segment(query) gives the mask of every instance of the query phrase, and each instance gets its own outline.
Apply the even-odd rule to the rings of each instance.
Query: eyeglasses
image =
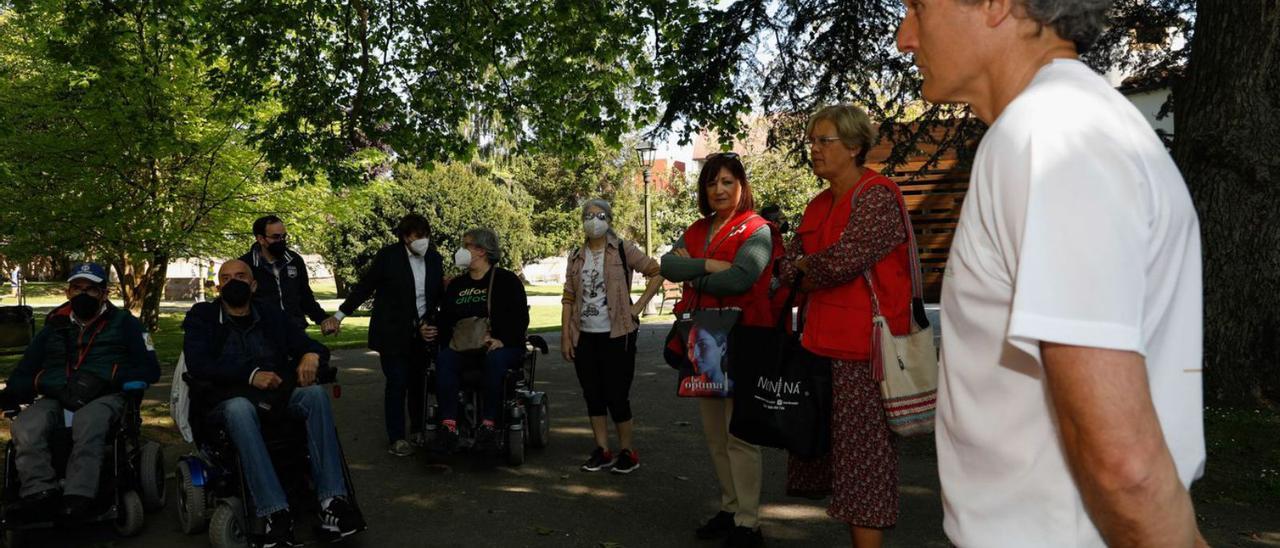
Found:
[[[812,148],[817,148],[824,147],[829,144],[841,140],[839,137],[831,136],[822,136],[820,137],[810,137],[806,139],[807,144]]]
[[[738,153],[734,152],[719,152],[708,155],[707,158],[709,160],[715,158],[724,158],[730,160],[736,160],[740,157]]]
[[[585,221],[593,219],[608,220],[608,214],[604,212],[596,212],[594,213],[585,213],[583,216],[583,220]]]
[[[268,240],[271,241],[287,241],[288,237],[288,233],[283,233],[279,234],[272,234],[263,236]]]
[[[104,291],[101,287],[93,285],[88,286],[71,286],[69,289],[72,294],[86,294],[92,297],[97,298],[102,296]]]

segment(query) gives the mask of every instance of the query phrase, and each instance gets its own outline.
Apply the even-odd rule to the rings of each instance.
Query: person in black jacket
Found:
[[[13,409],[42,395],[14,419],[11,429],[15,447],[15,461],[24,511],[33,518],[56,511],[60,496],[64,513],[77,519],[88,513],[97,494],[109,427],[120,418],[126,403],[120,391],[127,382],[140,381],[150,384],[159,380],[160,369],[151,339],[138,319],[109,302],[109,288],[106,270],[97,264],[87,263],[74,267],[65,294],[70,301],[52,310],[0,393],[0,408]],[[61,490],[55,469],[51,442],[55,428],[64,425],[64,411],[75,411],[71,424],[73,441]]]
[[[493,449],[497,440],[495,426],[503,396],[503,379],[507,370],[518,366],[525,351],[525,339],[529,321],[527,297],[522,283],[516,274],[496,266],[502,256],[497,235],[490,229],[478,228],[464,233],[463,246],[454,255],[455,265],[466,269],[466,273],[452,279],[441,302],[438,329],[423,327],[421,336],[428,341],[439,341],[436,388],[443,433],[437,437],[433,452],[448,453],[456,449],[458,438],[456,424],[461,367],[466,354],[483,352],[484,368],[483,422],[477,434],[477,444],[482,449]],[[454,336],[463,322],[474,323],[474,319],[488,317],[489,330],[481,339],[481,348],[474,350],[461,348],[462,338]]]
[[[266,546],[290,546],[294,545],[289,504],[263,440],[260,414],[284,411],[305,420],[313,479],[321,510],[319,518],[322,529],[338,539],[364,528],[348,497],[332,408],[325,389],[317,383],[321,366],[329,360],[329,349],[316,341],[274,307],[257,305],[251,298],[256,286],[249,265],[236,259],[223,264],[219,272],[219,298],[212,302],[194,304],[184,319],[184,358],[191,378],[211,385],[201,397],[211,405],[210,414],[224,425],[237,450],[257,516],[266,519]]]
[[[240,259],[251,266],[258,288],[254,295],[255,302],[261,307],[272,306],[280,310],[297,325],[306,328],[308,318],[317,325],[327,318],[327,314],[316,299],[309,285],[308,270],[302,257],[287,248],[288,235],[283,221],[275,215],[267,215],[256,220],[253,225],[253,231],[256,241]]]
[[[413,446],[423,443],[424,381],[428,353],[418,329],[433,324],[443,287],[443,259],[431,244],[431,230],[428,220],[420,214],[408,214],[400,221],[395,231],[399,241],[382,248],[334,315],[321,325],[325,333],[337,332],[342,321],[372,296],[374,300],[367,347],[378,352],[386,381],[384,396],[386,430],[390,444],[389,453],[398,456],[407,456],[413,453]],[[410,434],[406,440],[406,395],[409,411]]]

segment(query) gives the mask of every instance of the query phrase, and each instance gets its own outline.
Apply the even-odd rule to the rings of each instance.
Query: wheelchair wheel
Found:
[[[178,519],[182,531],[186,534],[192,534],[200,531],[208,524],[206,517],[206,499],[204,487],[194,485],[189,465],[186,461],[180,460],[177,467],[177,476],[176,487]]]
[[[546,395],[543,396],[539,404],[528,407],[527,424],[529,443],[532,447],[541,449],[547,447],[549,443],[550,426],[549,407],[549,403]]]
[[[243,506],[239,499],[231,498],[218,505],[210,521],[209,530],[210,543],[215,548],[247,548],[249,544]]]
[[[158,510],[166,506],[165,473],[162,447],[157,442],[146,442],[142,448],[140,473],[141,477],[141,496],[145,508],[150,511]]]
[[[525,438],[523,429],[518,429],[510,428],[506,430],[505,436],[507,459],[508,464],[512,466],[519,466],[525,462]]]
[[[131,537],[138,535],[142,530],[145,520],[145,511],[141,498],[137,492],[131,490],[124,493],[121,499],[114,525],[115,530],[120,536]]]

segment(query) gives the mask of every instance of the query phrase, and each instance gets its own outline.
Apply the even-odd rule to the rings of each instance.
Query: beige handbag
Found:
[[[482,351],[485,347],[485,340],[490,334],[491,325],[489,316],[491,315],[493,295],[493,284],[496,277],[496,267],[491,267],[489,284],[486,296],[486,317],[470,317],[461,319],[455,323],[449,345],[450,350],[461,353]]]
[[[873,377],[881,383],[882,401],[890,430],[902,436],[927,434],[933,431],[937,400],[938,354],[935,346],[932,326],[928,325],[923,306],[923,292],[917,248],[910,219],[904,204],[899,200],[908,239],[912,293],[910,333],[903,336],[894,336],[886,319],[881,313],[870,271],[863,272],[872,297],[872,321],[871,352]],[[920,326],[917,317],[926,324]]]

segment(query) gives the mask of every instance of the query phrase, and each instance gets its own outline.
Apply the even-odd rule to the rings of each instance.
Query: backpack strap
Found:
[[[632,282],[632,272],[629,266],[625,249],[626,241],[620,239],[618,247],[619,253],[621,260],[627,285],[627,291],[629,295]]]

